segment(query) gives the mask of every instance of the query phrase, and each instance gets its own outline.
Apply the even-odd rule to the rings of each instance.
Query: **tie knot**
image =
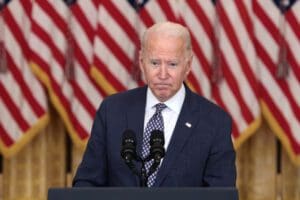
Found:
[[[166,105],[162,103],[159,103],[155,105],[156,109],[156,113],[160,113],[161,111],[167,107]]]

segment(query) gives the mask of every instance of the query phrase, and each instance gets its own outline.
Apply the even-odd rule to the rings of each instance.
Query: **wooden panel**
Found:
[[[58,118],[54,117],[48,127],[34,138],[32,142],[25,147],[22,151],[15,156],[9,159],[4,159],[3,168],[4,173],[3,175],[4,193],[3,195],[5,200],[46,200],[47,192],[49,186],[64,187],[65,185],[66,158],[65,139],[65,134],[63,126]],[[55,114],[51,116],[56,116]]]
[[[78,166],[80,163],[82,159],[84,151],[82,148],[79,148],[73,145],[72,148],[72,161],[71,166],[72,166],[71,170],[72,168],[71,174],[69,174],[69,177],[68,186],[71,186],[72,181],[75,174],[77,170]]]
[[[276,198],[276,141],[275,137],[265,125],[261,129],[248,140],[244,150],[241,151],[242,155],[239,155],[240,162],[240,166],[239,173],[243,175],[241,175],[241,179],[242,183],[238,183],[241,185],[241,200],[275,200]],[[241,158],[246,157],[248,158]]]
[[[296,167],[296,166],[292,164],[286,153],[283,148],[282,155],[282,173],[281,178],[282,184],[282,191],[279,193],[282,194],[282,199],[285,200],[300,200],[300,167]]]
[[[4,199],[3,198],[3,176],[4,175],[0,174],[0,200]],[[2,166],[2,163],[1,164]]]
[[[4,182],[4,199],[10,200],[25,199],[42,199],[45,192],[46,163],[45,149],[46,143],[44,134],[39,134],[32,142],[19,153],[11,159],[4,159],[4,176],[3,174]]]
[[[247,183],[249,179],[247,171],[249,167],[249,156],[247,156],[247,152],[249,151],[250,145],[249,147],[250,143],[249,142],[245,142],[237,151],[236,154],[236,158],[237,176],[237,180],[236,184],[239,192],[239,199],[242,200],[246,200],[247,198]]]
[[[47,129],[48,134],[47,135],[47,188],[52,187],[62,187],[66,186],[66,167],[67,163],[66,156],[67,149],[66,144],[66,131],[64,125],[62,121],[54,110],[51,110],[51,118],[50,125]]]
[[[45,195],[47,192],[47,187],[46,183],[47,175],[47,150],[46,131],[44,131],[29,145],[32,145],[28,147],[29,149],[28,156],[29,158],[24,162],[30,162],[29,169],[31,182],[30,180],[31,186],[31,190],[29,191],[30,197],[30,198],[35,199],[44,199]],[[18,190],[18,188],[15,189]]]
[[[276,200],[276,191],[275,193],[276,185],[276,141],[275,137],[268,128],[264,127],[259,130],[257,134],[249,140],[250,144],[250,148],[248,154],[250,159],[249,168],[248,194],[247,196],[249,200]]]

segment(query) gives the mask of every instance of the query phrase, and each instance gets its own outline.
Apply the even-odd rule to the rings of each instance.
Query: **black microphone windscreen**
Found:
[[[165,153],[164,144],[164,135],[162,131],[158,130],[155,130],[151,132],[150,141],[150,154],[153,159],[154,157],[154,162],[157,163],[159,163],[162,157],[164,157]]]
[[[162,131],[158,130],[153,130],[150,137],[150,145],[153,145],[154,143],[158,143],[158,144],[163,146],[165,142],[164,139],[164,135]]]
[[[127,129],[123,132],[122,141],[123,146],[125,143],[131,142],[135,144],[136,142],[136,137],[134,131],[130,129]]]
[[[136,138],[135,134],[132,130],[128,129],[123,132],[122,140],[121,157],[127,161],[129,162],[130,161],[133,159],[136,159]]]

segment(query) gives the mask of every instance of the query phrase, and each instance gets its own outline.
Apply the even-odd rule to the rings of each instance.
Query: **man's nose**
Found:
[[[168,75],[167,66],[166,64],[162,64],[160,68],[159,74],[159,78],[164,79],[166,79]]]

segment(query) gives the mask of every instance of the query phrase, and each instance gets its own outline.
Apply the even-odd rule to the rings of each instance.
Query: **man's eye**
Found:
[[[159,62],[155,61],[151,61],[151,65],[156,66],[160,65],[159,64]]]
[[[173,62],[169,63],[169,66],[171,67],[175,67],[179,64],[177,63],[171,63]]]

